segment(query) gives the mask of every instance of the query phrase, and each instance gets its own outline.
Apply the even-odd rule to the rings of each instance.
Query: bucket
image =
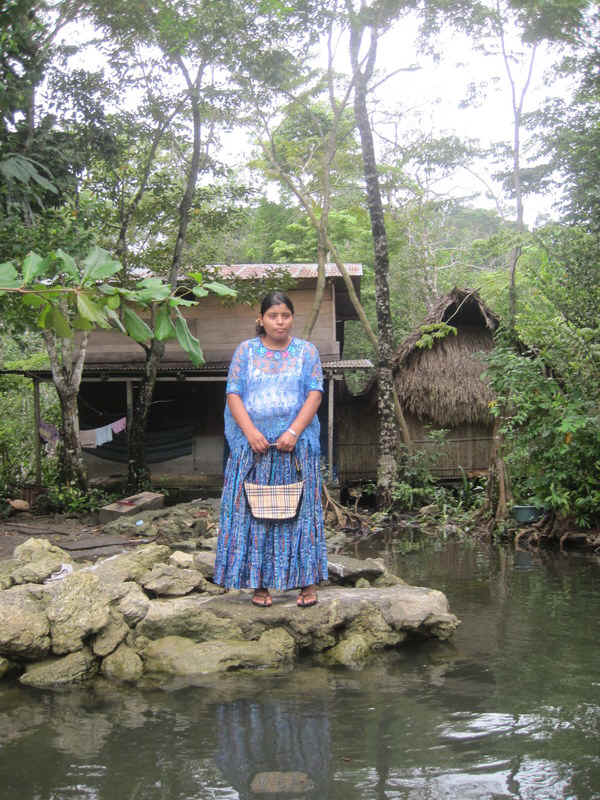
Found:
[[[541,516],[544,510],[534,505],[519,505],[511,507],[511,513],[513,517],[517,522],[522,524],[527,523],[532,523],[538,520]]]

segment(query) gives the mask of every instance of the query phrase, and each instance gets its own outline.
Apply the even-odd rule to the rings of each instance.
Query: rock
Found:
[[[22,499],[7,499],[7,503],[16,511],[29,511],[31,507],[30,506],[29,502]]]
[[[289,771],[287,772],[261,772],[256,774],[252,780],[250,787],[251,792],[258,794],[289,794],[293,795],[304,794],[315,789],[315,784],[306,773],[302,772]]]
[[[200,541],[200,546],[203,551],[212,551],[216,552],[218,541],[218,537],[208,537]]]
[[[241,628],[230,619],[214,612],[207,604],[211,597],[193,596],[188,598],[150,601],[147,614],[137,627],[136,632],[151,639],[157,639],[170,636],[186,637],[197,643],[213,639],[223,640],[244,638]],[[256,632],[256,639],[260,632]]]
[[[279,667],[293,661],[295,650],[294,640],[282,627],[264,632],[257,641],[245,641],[239,640],[221,641],[217,640],[196,644],[185,638],[176,636],[170,636],[151,642],[142,654],[146,672],[152,675],[186,676],[191,677],[243,668],[258,667]]]
[[[108,678],[119,681],[130,682],[138,680],[142,675],[144,667],[142,660],[136,652],[125,644],[120,644],[117,649],[103,660],[101,668],[102,673]]]
[[[184,568],[193,568],[194,564],[194,555],[190,552],[185,552],[178,550],[174,551],[169,558],[169,564],[177,567]]]
[[[138,624],[146,615],[151,602],[137,583],[127,582],[122,587],[129,587],[127,591],[123,596],[118,604],[118,609],[122,614],[127,625],[132,627]]]
[[[89,649],[86,648],[59,658],[53,658],[28,666],[25,673],[18,678],[22,684],[38,688],[56,687],[83,681],[96,674],[98,667],[97,661]]]
[[[38,588],[27,585],[9,588],[0,593],[0,655],[10,658],[32,661],[45,657],[50,649],[50,625],[39,591],[37,595],[32,589]]]
[[[202,591],[206,580],[199,571],[191,569],[182,569],[170,564],[155,564],[151,571],[141,582],[144,588],[160,596],[184,596],[196,589]]]
[[[198,552],[193,555],[193,562],[194,568],[202,573],[205,578],[212,579],[214,574],[215,561],[216,557],[214,552],[203,552]]]
[[[355,583],[355,588],[368,588],[372,585],[371,584],[366,578],[360,577],[362,578],[357,579]]]
[[[6,675],[16,669],[16,664],[5,658],[0,655],[0,680]]]
[[[108,656],[111,653],[124,641],[129,632],[129,628],[125,622],[123,615],[114,609],[111,609],[109,621],[105,627],[99,631],[92,643],[92,649],[95,655],[102,657]]]
[[[380,576],[373,581],[372,585],[376,587],[388,587],[400,585],[406,585],[406,582],[401,578],[386,570],[385,570],[384,574]]]
[[[48,539],[31,537],[14,549],[14,558],[21,563],[28,563],[52,555],[56,556],[60,562],[72,562],[72,559],[68,552],[53,544]]]
[[[73,565],[74,561],[68,552],[52,544],[47,539],[31,538],[15,548],[14,557],[17,563],[11,574],[12,581],[16,584],[35,583],[40,583],[62,568],[63,564]]]
[[[155,564],[167,561],[170,556],[171,552],[169,547],[152,543],[138,547],[132,552],[118,555],[99,561],[91,569],[102,581],[113,582],[136,581],[144,578]]]
[[[175,550],[180,552],[183,551],[191,555],[200,548],[201,540],[199,539],[192,538],[185,540],[175,540],[170,543],[170,547],[174,548]]]
[[[384,574],[385,570],[382,564],[374,559],[369,559],[361,560],[348,556],[336,555],[328,561],[329,580],[333,582],[347,584],[353,584],[360,578],[364,578],[370,581],[375,579]]]
[[[99,578],[90,572],[79,571],[48,587],[51,598],[47,607],[47,615],[49,620],[53,652],[59,655],[83,649],[83,639],[92,634],[98,632],[107,625],[109,618],[108,596],[103,590]]]
[[[0,591],[8,588],[13,585],[14,582],[12,576],[13,570],[19,566],[19,562],[15,559],[7,559],[0,562]]]
[[[326,651],[325,656],[320,659],[329,664],[335,663],[352,668],[360,668],[369,657],[371,653],[368,640],[362,635],[358,633],[352,633],[341,640],[338,644]]]

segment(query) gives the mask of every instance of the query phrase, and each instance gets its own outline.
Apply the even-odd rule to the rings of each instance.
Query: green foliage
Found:
[[[104,328],[116,327],[142,345],[155,338],[155,330],[137,313],[136,309],[158,310],[154,322],[157,329],[156,338],[162,341],[174,335],[182,348],[197,367],[205,362],[198,340],[191,334],[187,321],[178,308],[182,305],[191,306],[198,302],[186,299],[157,277],[143,278],[131,290],[105,283],[121,270],[121,264],[102,248],[94,247],[80,262],[60,249],[50,253],[44,258],[31,251],[23,260],[19,272],[11,261],[0,265],[0,294],[15,293],[22,299],[23,306],[32,314],[38,327],[52,330],[60,340],[72,337],[76,330],[85,330],[98,326]],[[203,297],[210,292],[222,297],[236,297],[236,290],[215,280],[204,281],[201,273],[189,273],[195,284],[191,290]],[[171,321],[171,313],[176,315]]]
[[[551,373],[543,359],[534,353],[518,354],[506,346],[498,345],[490,356],[488,372],[498,399],[492,410],[502,421],[502,430],[505,441],[505,458],[510,470],[513,492],[517,502],[543,506],[563,517],[572,517],[580,527],[588,527],[597,523],[600,518],[600,423],[597,391],[589,393],[589,386],[581,385],[575,380],[565,383]]]
[[[52,482],[49,486],[48,491],[38,499],[35,505],[36,510],[42,511],[76,515],[93,512],[119,498],[117,494],[107,492],[96,487],[83,490],[75,486],[63,485],[58,482]]]
[[[421,335],[415,344],[418,349],[431,349],[436,340],[444,339],[450,335],[457,336],[458,332],[456,327],[443,323],[435,323],[427,325],[423,325],[419,328]]]
[[[0,497],[17,497],[21,488],[34,480],[34,439],[36,435],[34,422],[33,393],[30,379],[17,375],[1,375],[0,380]],[[57,425],[60,415],[57,397],[52,384],[43,383],[40,387],[40,406],[42,420]],[[3,368],[16,370],[37,369],[47,367],[47,354],[38,352],[25,358],[9,358],[2,364]],[[12,356],[17,349],[13,343],[8,343],[6,348]]]

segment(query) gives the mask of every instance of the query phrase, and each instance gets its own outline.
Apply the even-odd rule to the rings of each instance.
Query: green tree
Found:
[[[24,312],[30,312],[30,324],[40,327],[48,353],[53,380],[61,405],[63,450],[61,454],[64,482],[81,489],[87,486],[79,436],[77,398],[85,360],[89,331],[97,327],[116,327],[142,345],[155,339],[161,343],[174,337],[195,364],[203,364],[203,355],[198,341],[191,334],[180,307],[194,305],[196,301],[183,297],[180,287],[173,292],[169,285],[155,277],[141,279],[133,289],[117,286],[109,281],[121,270],[121,264],[97,246],[81,262],[59,249],[44,258],[31,251],[17,270],[12,262],[0,264],[0,294],[9,293],[20,298]],[[200,298],[212,291],[221,294],[233,294],[232,290],[217,283],[203,283],[201,275],[192,274],[191,292]],[[144,309],[151,325],[137,313]]]

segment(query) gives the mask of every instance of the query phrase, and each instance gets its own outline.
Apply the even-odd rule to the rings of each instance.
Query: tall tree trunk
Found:
[[[359,61],[359,53],[364,31],[363,24],[354,18],[352,25],[350,41],[350,49],[354,83],[354,108],[356,121],[360,134],[364,173],[373,240],[376,307],[378,327],[378,446],[377,495],[379,508],[392,505],[392,486],[396,476],[397,434],[393,371],[393,331],[390,308],[389,283],[389,260],[387,240],[372,131],[367,108],[367,88],[375,63],[377,44],[377,32],[372,30],[369,50],[363,69]]]
[[[140,382],[134,403],[132,423],[128,433],[128,489],[133,492],[138,492],[151,487],[151,474],[147,462],[145,446],[145,433],[159,366],[164,352],[164,344],[154,338],[147,351],[143,377]]]
[[[87,332],[83,333],[79,341],[58,338],[51,329],[42,331],[49,356],[53,380],[59,399],[61,409],[62,447],[60,454],[61,478],[65,484],[75,486],[84,491],[87,489],[87,478],[79,436],[78,395],[87,347],[88,336]]]
[[[128,434],[128,490],[136,492],[149,487],[151,474],[147,464],[145,448],[145,433],[159,368],[165,349],[164,344],[153,338],[145,349],[146,358],[143,376],[140,382],[134,408],[133,418]],[[199,69],[193,82],[182,59],[178,57],[177,62],[186,80],[192,113],[193,127],[193,140],[192,155],[185,188],[179,208],[179,226],[169,274],[169,281],[173,290],[176,286],[186,239],[190,211],[200,168],[201,156],[202,122],[199,93],[203,74],[203,65]]]

